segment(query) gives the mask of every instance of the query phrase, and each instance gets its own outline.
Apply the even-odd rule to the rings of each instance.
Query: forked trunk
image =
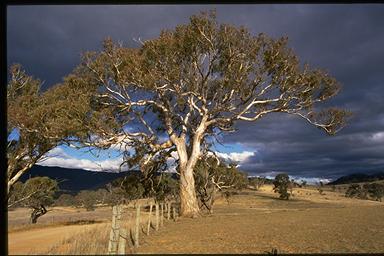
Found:
[[[179,170],[181,174],[180,177],[180,200],[181,204],[180,213],[181,216],[190,217],[198,217],[200,212],[195,190],[195,183],[193,175],[193,170],[191,167],[190,169],[186,168],[183,168]]]
[[[34,207],[32,212],[31,215],[31,216],[30,220],[32,224],[33,224],[37,223],[37,219],[47,213],[47,212],[46,208],[42,205],[38,206],[40,207]]]

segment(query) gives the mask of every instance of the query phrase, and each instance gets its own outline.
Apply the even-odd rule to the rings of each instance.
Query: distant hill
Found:
[[[60,189],[68,193],[76,193],[81,190],[92,190],[104,187],[105,185],[113,180],[127,175],[131,172],[137,172],[139,171],[122,172],[118,173],[108,172],[103,172],[89,171],[81,169],[72,169],[57,167],[50,167],[46,166],[34,165],[28,172],[21,176],[20,180],[24,182],[30,177],[43,176],[47,176],[58,181],[62,181],[59,184]]]
[[[343,176],[332,182],[328,183],[330,185],[346,184],[351,183],[370,182],[378,180],[384,180],[384,172],[376,172],[378,173],[370,174],[356,173],[354,174]]]

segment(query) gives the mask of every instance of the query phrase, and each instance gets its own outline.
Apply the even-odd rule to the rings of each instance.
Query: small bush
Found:
[[[55,200],[55,205],[58,206],[72,206],[76,205],[76,202],[75,197],[69,194],[61,194],[58,199]]]
[[[274,182],[273,183],[274,187],[273,189],[275,193],[277,193],[276,192],[280,194],[280,196],[279,198],[286,200],[288,200],[290,196],[290,193],[288,193],[288,189],[290,182],[289,177],[287,174],[283,173],[282,174],[278,174],[275,178]]]
[[[377,201],[382,201],[382,197],[384,196],[384,184],[375,183],[371,183],[369,184],[365,184],[363,187],[364,190],[368,193],[371,198]]]
[[[346,197],[355,198],[363,199],[367,199],[367,190],[363,187],[358,184],[351,184],[346,191],[345,194]]]

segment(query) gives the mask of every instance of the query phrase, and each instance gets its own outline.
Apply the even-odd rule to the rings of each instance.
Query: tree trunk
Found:
[[[193,168],[181,168],[180,171],[180,200],[181,204],[180,213],[181,216],[190,217],[197,217],[201,214],[200,213],[198,202],[196,195],[195,188],[195,183],[193,175]]]
[[[180,201],[181,205],[179,215],[186,217],[198,217],[200,214],[200,209],[199,207],[195,189],[195,182],[193,174],[193,170],[200,155],[200,147],[204,132],[206,128],[205,124],[207,120],[207,114],[202,119],[202,120],[199,126],[196,130],[192,140],[191,151],[188,156],[187,150],[187,146],[185,137],[175,138],[171,138],[176,146],[179,157],[180,185]]]
[[[31,218],[30,219],[32,224],[36,224],[37,223],[37,219],[47,213],[47,212],[46,208],[42,205],[39,206],[41,207],[34,207],[34,208],[31,214]]]

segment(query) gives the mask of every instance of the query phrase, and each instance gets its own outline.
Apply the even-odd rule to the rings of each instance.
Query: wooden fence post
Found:
[[[177,219],[176,213],[176,209],[174,205],[173,205],[172,209],[173,207],[173,218],[175,222]]]
[[[158,202],[156,202],[155,207],[155,213],[156,219],[155,228],[156,232],[159,228],[159,206]]]
[[[168,202],[167,205],[167,220],[171,219],[170,218],[170,202]]]
[[[160,224],[161,228],[163,226],[164,212],[164,203],[162,203],[160,204],[161,210]]]
[[[151,201],[150,205],[150,209],[148,219],[147,231],[147,235],[149,235],[150,228],[151,224],[151,219],[152,209],[153,205]]]
[[[125,255],[126,242],[128,237],[127,234],[127,230],[122,228],[121,230],[120,228],[120,234],[118,244],[118,249],[117,253],[120,255]]]
[[[112,224],[111,228],[109,241],[108,248],[108,254],[116,254],[117,252],[118,241],[119,237],[120,227],[118,221],[120,219],[121,215],[121,211],[120,206],[113,206],[112,211]]]
[[[141,205],[139,204],[137,204],[136,209],[136,215],[135,232],[135,247],[138,247],[139,245],[139,240],[140,224],[140,209]]]

